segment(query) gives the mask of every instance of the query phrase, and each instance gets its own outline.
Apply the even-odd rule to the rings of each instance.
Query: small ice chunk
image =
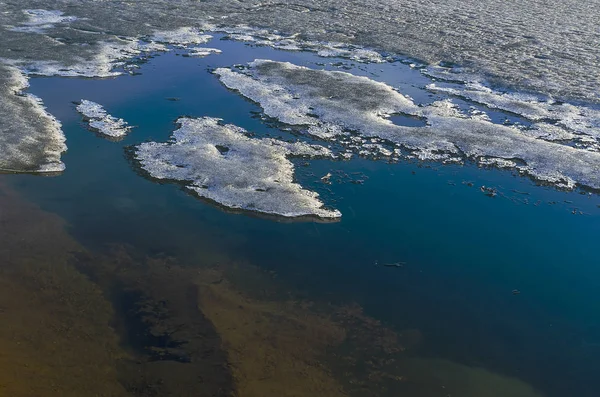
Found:
[[[87,100],[83,100],[76,108],[78,112],[82,114],[84,118],[88,123],[90,129],[110,138],[119,139],[127,135],[131,128],[123,119],[116,118],[108,114],[104,108],[98,103]]]
[[[148,142],[136,146],[135,155],[141,166],[153,178],[184,182],[186,188],[200,196],[216,202],[226,207],[289,217],[295,217],[312,215],[323,218],[338,218],[342,215],[339,211],[324,208],[318,194],[304,188],[294,181],[294,166],[288,157],[293,156],[311,157],[322,156],[332,156],[331,151],[324,147],[298,142],[290,143],[270,138],[260,139],[248,137],[245,130],[234,125],[222,124],[220,119],[206,117],[197,119],[183,118],[178,120],[180,128],[174,132],[170,141],[166,143]]]
[[[505,169],[517,168],[518,164],[518,163],[512,160],[507,159],[497,158],[482,157],[478,161],[481,166],[494,166],[500,168],[507,168]]]
[[[322,43],[316,54],[322,57],[332,57],[345,58],[364,63],[383,63],[387,61],[382,55],[375,51],[363,48],[355,48],[342,44],[338,44]]]
[[[189,49],[189,50],[187,54],[188,56],[193,57],[204,57],[208,56],[212,54],[219,54],[223,52],[219,49],[213,48],[196,47]]]
[[[340,135],[346,135],[347,133],[340,126],[333,124],[328,124],[324,124],[314,125],[310,126],[307,132],[311,135],[325,140],[331,140]]]

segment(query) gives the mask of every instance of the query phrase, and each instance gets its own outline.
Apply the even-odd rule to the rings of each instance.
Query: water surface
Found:
[[[324,63],[331,70],[340,61],[352,72],[390,83],[422,104],[439,98],[422,89],[430,80],[404,64],[358,65],[346,60],[320,58],[308,53],[279,51],[230,41],[217,41],[207,46],[218,46],[224,53],[200,59],[183,57],[177,51],[155,57],[142,65],[139,75],[105,79],[34,78],[29,91],[41,97],[51,113],[61,120],[70,150],[62,157],[68,169],[61,176],[50,178],[22,175],[9,176],[9,183],[28,199],[67,220],[69,233],[91,250],[115,243],[127,244],[148,255],[171,256],[191,267],[215,265],[224,262],[243,262],[277,274],[280,280],[309,300],[342,304],[357,302],[368,315],[397,331],[418,330],[420,341],[405,353],[406,361],[399,365],[417,381],[400,390],[415,396],[438,396],[440,391],[426,388],[427,381],[452,373],[452,363],[481,368],[524,381],[547,396],[595,396],[599,385],[595,375],[600,369],[600,301],[596,296],[600,282],[595,237],[600,233],[600,197],[586,192],[563,192],[502,170],[478,168],[472,164],[458,165],[403,161],[396,163],[355,158],[350,161],[296,160],[298,182],[320,194],[324,201],[344,214],[339,223],[293,222],[235,213],[195,198],[175,184],[154,182],[144,177],[126,149],[146,140],[167,141],[179,116],[218,117],[262,136],[304,139],[261,117],[259,107],[223,87],[210,70],[263,58],[316,67]],[[123,142],[109,142],[87,130],[72,102],[91,99],[136,127]],[[490,116],[495,120],[516,117],[498,111]],[[331,185],[323,184],[319,178],[331,171]],[[485,187],[491,187],[499,194],[490,198]],[[399,124],[416,122],[399,118],[393,121]]]

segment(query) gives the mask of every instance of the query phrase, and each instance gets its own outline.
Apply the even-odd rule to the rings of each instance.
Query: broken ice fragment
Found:
[[[123,138],[130,131],[131,127],[122,119],[111,116],[106,111],[100,104],[87,100],[82,100],[80,104],[76,108],[78,112],[82,114],[88,123],[90,129],[110,138],[117,139]]]

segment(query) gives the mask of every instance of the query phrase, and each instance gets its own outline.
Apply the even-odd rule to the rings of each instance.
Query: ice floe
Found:
[[[64,15],[64,12],[56,10],[32,9],[22,10],[29,19],[18,26],[9,27],[9,30],[17,32],[38,33],[42,33],[49,29],[53,28],[58,24],[65,24],[77,20],[77,17]]]
[[[192,57],[205,57],[214,54],[219,54],[223,52],[219,49],[213,48],[198,47],[194,47],[196,48],[190,48],[187,53],[186,55]]]
[[[90,129],[99,133],[109,138],[118,139],[125,137],[132,128],[122,119],[111,116],[100,104],[87,100],[82,100],[76,107],[77,111],[81,114],[87,122]]]
[[[66,151],[65,137],[59,121],[47,112],[41,100],[35,96],[24,92],[29,86],[27,77],[14,67],[0,65],[0,120],[3,120],[0,124],[0,171],[9,172],[32,172],[51,173],[64,171],[64,164],[61,160],[61,153]],[[25,124],[19,121],[24,119],[30,121]]]
[[[317,193],[307,190],[294,181],[294,164],[289,160],[289,156],[314,157],[324,157],[331,156],[331,152],[326,148],[299,142],[291,143],[269,138],[261,139],[248,137],[245,130],[236,126],[222,123],[220,119],[212,118],[182,118],[177,121],[180,127],[173,133],[171,141],[166,143],[146,142],[135,147],[135,156],[141,166],[152,178],[180,181],[190,190],[200,196],[216,202],[226,207],[288,217],[313,216],[324,218],[340,218],[340,211],[324,208]]]
[[[600,189],[600,153],[533,137],[525,133],[519,127],[496,124],[481,115],[466,114],[450,99],[435,102],[427,106],[418,106],[409,98],[383,83],[344,72],[316,70],[287,63],[256,59],[245,68],[234,70],[219,67],[215,72],[225,86],[260,104],[266,115],[277,119],[283,123],[305,127],[308,133],[317,131],[316,137],[331,138],[345,131],[358,135],[357,153],[362,154],[369,150],[360,139],[377,137],[412,151],[412,155],[421,159],[449,161],[458,161],[465,158],[473,160],[494,158],[514,162],[516,169],[539,180],[567,188],[572,188],[579,185]],[[426,119],[427,126],[422,127],[395,126],[388,118],[394,114],[403,114]],[[387,152],[377,149],[381,156]],[[506,162],[498,162],[503,165],[511,164]]]

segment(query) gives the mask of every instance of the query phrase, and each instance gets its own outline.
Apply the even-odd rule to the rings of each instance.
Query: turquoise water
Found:
[[[280,277],[312,296],[340,302],[358,301],[367,313],[398,329],[419,329],[424,339],[410,355],[441,358],[523,379],[548,396],[596,396],[600,366],[600,274],[596,243],[600,230],[600,197],[583,192],[561,192],[504,171],[465,166],[403,161],[395,164],[356,158],[346,162],[321,160],[297,161],[297,178],[302,185],[321,194],[324,202],[343,212],[340,223],[293,222],[228,211],[189,195],[176,184],[160,184],[143,178],[126,148],[146,140],[165,142],[176,127],[174,121],[182,115],[218,117],[262,136],[293,138],[292,134],[261,118],[259,107],[223,87],[209,69],[264,58],[311,66],[339,61],[351,66],[350,72],[389,82],[422,104],[440,98],[421,89],[430,80],[403,64],[363,65],[341,60],[324,59],[308,53],[285,52],[228,41],[208,43],[223,50],[223,54],[200,59],[178,56],[176,51],[155,57],[141,66],[140,75],[103,79],[32,78],[30,91],[42,98],[49,111],[62,122],[70,150],[62,157],[68,169],[60,177],[11,176],[14,185],[29,198],[66,219],[73,235],[92,248],[115,242],[127,243],[150,254],[168,254],[190,261],[244,260],[278,273]],[[104,140],[86,129],[72,102],[83,99],[99,102],[115,117],[122,117],[137,128],[119,143]],[[485,195],[480,186],[495,187],[499,193],[495,198]],[[492,112],[493,120],[516,119],[514,115]],[[329,172],[333,174],[331,186],[321,183],[319,178]],[[404,261],[403,267],[383,266]]]

